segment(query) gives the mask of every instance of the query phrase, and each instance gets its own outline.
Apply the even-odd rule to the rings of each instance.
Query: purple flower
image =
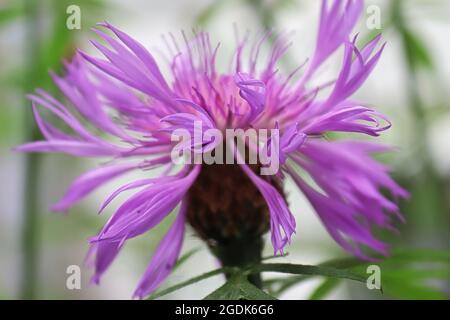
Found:
[[[388,254],[388,246],[376,239],[371,232],[373,227],[395,230],[392,217],[402,218],[395,203],[387,198],[380,190],[389,191],[394,198],[404,198],[409,195],[390,178],[386,167],[372,159],[371,154],[387,151],[387,147],[367,142],[326,140],[325,134],[333,131],[377,136],[391,126],[386,118],[366,105],[351,98],[368,77],[380,58],[383,48],[378,49],[380,36],[358,50],[357,39],[349,37],[364,7],[361,0],[335,0],[330,2],[323,0],[318,38],[314,55],[303,73],[298,68],[288,76],[281,75],[276,68],[277,63],[289,47],[284,36],[277,36],[266,61],[262,63],[259,54],[269,34],[251,43],[246,39],[238,43],[231,71],[221,74],[215,69],[218,45],[214,47],[207,33],[198,33],[189,41],[185,36],[182,47],[174,40],[169,42],[171,78],[164,76],[154,57],[140,44],[123,32],[106,23],[100,24],[104,31],[94,30],[108,45],[91,42],[107,59],[100,59],[81,52],[66,67],[66,77],[53,76],[54,81],[72,106],[72,110],[41,89],[29,96],[37,124],[46,140],[20,145],[17,150],[25,152],[56,152],[82,157],[107,157],[112,159],[108,164],[83,174],[69,188],[63,199],[51,208],[57,211],[65,211],[97,188],[113,179],[130,172],[164,169],[158,178],[143,178],[121,186],[103,202],[100,212],[122,192],[134,190],[134,194],[121,205],[97,235],[90,240],[95,269],[93,281],[97,282],[127,241],[152,229],[179,207],[172,226],[159,245],[135,292],[135,296],[142,298],[154,291],[169,274],[180,254],[186,220],[205,238],[229,236],[238,232],[225,224],[209,217],[207,212],[218,214],[225,207],[255,198],[254,207],[263,207],[267,210],[274,252],[282,252],[295,232],[296,222],[286,203],[281,184],[287,177],[291,177],[310,202],[330,234],[345,250],[359,257],[370,259],[361,249],[368,248],[382,254]],[[211,169],[202,164],[176,166],[172,163],[171,152],[175,146],[170,133],[179,128],[192,132],[195,120],[200,120],[205,128],[228,129],[279,129],[281,133],[276,152],[281,168],[276,177],[263,177],[244,161],[240,162],[241,173],[258,195],[249,198],[240,193],[232,189],[240,184],[225,174],[213,181],[206,173],[222,169]],[[335,80],[310,88],[308,85],[324,62],[340,48],[345,49],[341,69]],[[205,216],[189,216],[197,200],[189,191],[210,189],[217,194],[237,194],[208,204]],[[39,115],[42,108],[50,112],[72,130],[69,134],[46,121]],[[87,129],[77,113],[90,123],[95,130]],[[207,223],[218,227],[208,234]],[[191,141],[185,148],[195,147]],[[93,131],[103,132],[101,137]],[[207,152],[207,146],[199,152]]]

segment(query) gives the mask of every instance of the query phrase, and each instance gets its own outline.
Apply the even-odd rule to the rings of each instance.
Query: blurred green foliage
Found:
[[[55,91],[47,70],[61,71],[63,59],[69,58],[73,55],[79,33],[66,28],[67,15],[66,8],[74,4],[84,8],[87,15],[84,15],[83,23],[91,23],[97,11],[103,8],[100,0],[80,0],[76,1],[56,0],[37,0],[10,1],[7,6],[1,8],[0,15],[0,26],[4,27],[8,24],[20,23],[24,24],[23,44],[21,48],[22,55],[18,60],[18,64],[1,74],[0,82],[7,85],[7,90],[16,91],[17,96],[25,97],[25,94],[32,92],[36,88],[43,88],[51,92]],[[24,199],[22,238],[23,266],[20,297],[29,299],[36,297],[37,279],[39,261],[38,257],[40,238],[39,208],[38,193],[41,187],[39,174],[42,156],[37,154],[25,155]],[[14,100],[2,100],[0,123],[5,125],[1,126],[5,132],[0,136],[9,138],[8,132],[18,126],[22,128],[23,136],[20,140],[27,141],[37,140],[40,136],[35,124],[29,107],[15,110],[2,104],[9,103],[18,103]],[[24,120],[21,125],[19,120],[21,116]],[[22,105],[29,105],[25,100]]]

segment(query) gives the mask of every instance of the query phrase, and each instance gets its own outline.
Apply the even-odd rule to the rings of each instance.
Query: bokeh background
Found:
[[[92,52],[87,39],[95,37],[89,29],[97,22],[106,20],[130,34],[156,53],[163,44],[161,35],[199,28],[210,32],[214,40],[221,42],[222,53],[220,58],[225,65],[229,60],[227,54],[235,45],[233,24],[242,30],[257,32],[267,28],[294,31],[293,46],[283,61],[282,69],[288,70],[312,54],[317,28],[320,2],[315,0],[173,0],[169,1],[141,0],[0,0],[0,299],[128,299],[168,224],[164,224],[145,236],[129,242],[99,286],[89,285],[90,270],[83,263],[89,237],[95,234],[108,217],[96,215],[99,203],[116,184],[105,187],[71,210],[68,216],[50,213],[47,207],[61,197],[72,179],[98,162],[59,155],[20,155],[10,151],[13,146],[38,137],[32,117],[30,105],[23,96],[38,86],[58,95],[47,74],[49,70],[61,71],[61,62],[73,56],[76,46]],[[368,101],[392,120],[393,128],[380,139],[399,148],[397,152],[380,158],[393,167],[395,178],[413,194],[411,200],[401,205],[409,223],[401,227],[402,235],[388,238],[395,248],[421,248],[449,251],[450,247],[450,45],[450,0],[370,0],[365,3],[380,8],[383,33],[388,45],[378,66],[366,84],[357,94],[358,98]],[[288,184],[289,201],[298,222],[297,235],[285,260],[298,263],[313,264],[345,255],[332,241],[301,194]],[[331,299],[388,298],[446,298],[441,292],[449,291],[444,265],[434,284],[438,291],[419,286],[415,280],[434,276],[429,272],[401,274],[396,278],[398,285],[389,295],[374,294],[353,284],[343,283],[325,298]],[[189,229],[182,252],[194,250],[195,254],[176,270],[167,283],[172,284],[217,267],[217,263],[197,237]],[[224,280],[219,276],[171,294],[167,298],[202,298],[220,285]],[[280,297],[285,299],[307,299],[322,280],[312,279],[290,287]],[[82,274],[82,290],[66,289],[66,268],[70,265],[80,265]],[[67,7],[74,4],[81,8],[81,30],[67,30]],[[358,29],[363,40],[374,34],[362,19]],[[338,57],[329,62],[325,72],[335,72],[340,61]]]

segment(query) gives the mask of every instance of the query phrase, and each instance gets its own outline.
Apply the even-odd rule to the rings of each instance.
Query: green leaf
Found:
[[[384,275],[393,278],[407,282],[408,280],[413,279],[416,281],[426,280],[433,279],[439,280],[440,279],[450,279],[450,269],[448,268],[436,269],[432,268],[428,269],[406,269],[408,268],[400,269],[396,268],[393,270],[388,270],[384,272]]]
[[[168,288],[158,291],[151,295],[148,299],[151,300],[159,298],[173,292],[190,285],[206,279],[223,273],[231,272],[235,271],[234,269],[224,268],[219,268],[195,277],[177,284]]]
[[[323,299],[335,289],[340,283],[339,279],[333,278],[328,278],[321,282],[321,283],[313,292],[310,296],[309,300],[319,300]]]
[[[450,251],[445,251],[430,249],[404,249],[400,248],[393,251],[391,256],[385,261],[395,260],[399,261],[401,260],[413,262],[419,262],[417,261],[428,262],[438,262],[450,264]]]
[[[279,265],[268,271],[289,273],[292,274],[299,274],[299,276],[290,277],[268,280],[264,282],[264,286],[269,288],[271,293],[277,296],[299,283],[309,279],[310,276],[322,276],[329,277],[332,279],[346,279],[353,280],[365,283],[366,281],[366,276],[361,276],[361,272],[357,273],[356,271],[345,270],[346,268],[350,268],[356,264],[361,262],[353,258],[344,258],[346,259],[333,260],[322,264],[318,266],[292,265]],[[274,290],[274,285],[278,285],[280,286]],[[285,271],[278,271],[283,270]]]
[[[251,284],[247,278],[249,274],[272,272],[294,274],[299,276],[265,281],[265,284],[270,286],[281,283],[281,288],[273,292],[279,294],[287,289],[312,276],[320,276],[327,277],[311,295],[311,299],[322,299],[338,286],[342,279],[352,280],[365,283],[367,276],[365,272],[369,263],[353,258],[343,258],[325,262],[318,266],[276,263],[259,264],[242,270],[234,268],[222,268],[214,270],[155,293],[148,299],[155,299],[197,282],[219,274],[226,274],[231,275],[230,279],[221,287],[206,297],[206,299],[228,299],[232,300],[241,299],[274,299],[274,297]],[[389,296],[397,298],[422,297],[441,299],[445,297],[445,293],[429,284],[430,280],[450,279],[450,252],[421,249],[396,249],[388,259],[382,260],[375,264],[381,266],[383,289]],[[193,252],[188,252],[185,256],[190,256]]]
[[[387,296],[402,299],[443,299],[448,296],[441,290],[432,286],[431,282],[443,282],[443,280],[450,280],[450,252],[424,249],[395,249],[390,257],[375,263],[380,266],[382,273],[383,290]],[[323,267],[331,267],[339,269],[346,269],[361,275],[365,275],[366,269],[369,264],[374,264],[362,261],[352,257],[335,259],[323,263],[318,266]],[[307,279],[307,276],[295,276],[264,281],[266,286],[273,289],[277,284],[279,287],[271,291],[273,295],[278,295],[295,285]],[[311,298],[317,299],[323,297],[337,287],[340,282],[338,278],[328,278],[312,293]]]
[[[231,279],[226,282],[226,283],[210,294],[206,297],[205,296],[204,300],[237,300],[241,299],[241,292],[234,282],[237,281],[232,277]]]
[[[300,276],[295,276],[279,278],[271,279],[264,281],[265,286],[270,288],[276,285],[280,286],[275,290],[273,290],[274,295],[279,295],[297,284],[309,279],[309,276],[299,275]],[[364,262],[353,257],[347,257],[343,258],[330,260],[319,265],[321,267],[331,267],[341,269],[350,269],[353,267],[363,264]]]
[[[419,36],[412,31],[405,27],[401,30],[404,43],[406,47],[408,58],[411,64],[417,67],[424,67],[429,69],[433,68],[433,63],[432,58],[423,40]]]
[[[324,266],[316,266],[293,264],[288,264],[274,263],[272,264],[264,264],[258,265],[254,267],[250,270],[251,273],[268,272],[276,272],[294,274],[313,276],[322,276],[335,278],[352,280],[361,282],[366,283],[366,278],[355,272],[347,270]]]
[[[262,290],[258,288],[249,282],[246,275],[241,274],[236,274],[231,277],[225,284],[209,295],[204,299],[209,300],[271,300],[277,299]]]
[[[450,252],[424,249],[398,249],[393,251],[391,256],[383,261],[377,263],[380,267],[383,287],[383,291],[387,296],[400,299],[443,299],[448,298],[448,294],[439,289],[430,285],[434,282],[443,284],[445,280],[450,280]],[[356,260],[352,269],[363,273],[368,264],[361,262],[356,264]],[[352,262],[348,259],[344,262],[348,265]]]
[[[177,269],[178,268],[188,260],[195,254],[199,251],[200,251],[200,248],[195,248],[190,250],[184,254],[178,259],[176,264],[174,268],[175,269]]]
[[[441,290],[432,287],[426,284],[420,283],[415,283],[415,281],[403,281],[395,277],[390,277],[387,275],[383,275],[383,289],[385,293],[389,296],[400,299],[423,300],[443,300],[448,299],[448,295]]]
[[[2,25],[10,22],[16,18],[20,17],[23,13],[23,11],[19,5],[16,4],[20,3],[16,0],[15,5],[8,7],[0,8],[0,26]]]

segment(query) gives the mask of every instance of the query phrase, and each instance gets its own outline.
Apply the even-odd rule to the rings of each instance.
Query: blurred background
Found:
[[[163,44],[161,35],[199,28],[210,31],[213,40],[221,42],[221,61],[225,65],[235,44],[233,26],[256,33],[266,28],[293,31],[293,46],[283,61],[282,68],[290,70],[312,54],[318,23],[320,1],[307,0],[173,0],[169,1],[129,0],[0,0],[0,299],[129,299],[159,240],[169,224],[165,223],[147,235],[129,242],[98,286],[88,284],[91,272],[83,263],[87,248],[87,239],[98,231],[108,217],[96,215],[99,203],[117,184],[110,185],[97,192],[70,211],[68,216],[50,213],[47,208],[62,196],[72,179],[99,162],[59,155],[20,155],[10,151],[13,146],[39,137],[31,115],[30,103],[23,96],[37,87],[44,88],[60,98],[48,75],[49,69],[60,73],[62,61],[71,57],[78,46],[90,52],[88,38],[95,38],[90,29],[97,22],[106,20],[137,39],[156,54]],[[431,249],[450,252],[450,66],[448,58],[450,50],[450,0],[371,0],[365,2],[368,10],[357,29],[364,40],[381,31],[388,45],[376,70],[358,93],[356,98],[369,102],[393,121],[393,128],[380,139],[398,147],[398,152],[379,158],[392,167],[396,180],[413,194],[411,200],[401,205],[408,222],[401,229],[401,236],[383,236],[396,248],[427,249],[421,261],[427,265],[434,261]],[[433,272],[406,271],[386,274],[392,280],[390,289],[382,295],[369,292],[360,286],[343,282],[339,286],[314,279],[287,286],[280,297],[284,299],[308,299],[317,288],[335,286],[323,298],[333,299],[446,298],[445,292],[449,293],[450,261],[445,261]],[[305,264],[314,264],[345,255],[332,241],[301,194],[288,183],[289,202],[298,220],[297,235],[285,260]],[[168,280],[167,286],[217,267],[217,263],[197,237],[189,229],[182,252],[195,252]],[[224,282],[219,276],[180,290],[166,298],[201,299]],[[67,268],[70,264],[81,266],[82,286],[80,290],[68,290],[66,286]],[[81,29],[69,30],[66,25],[69,5],[77,5],[81,11]],[[382,30],[370,30],[365,20],[379,9]],[[340,61],[339,56],[330,61],[325,72],[336,72]]]

